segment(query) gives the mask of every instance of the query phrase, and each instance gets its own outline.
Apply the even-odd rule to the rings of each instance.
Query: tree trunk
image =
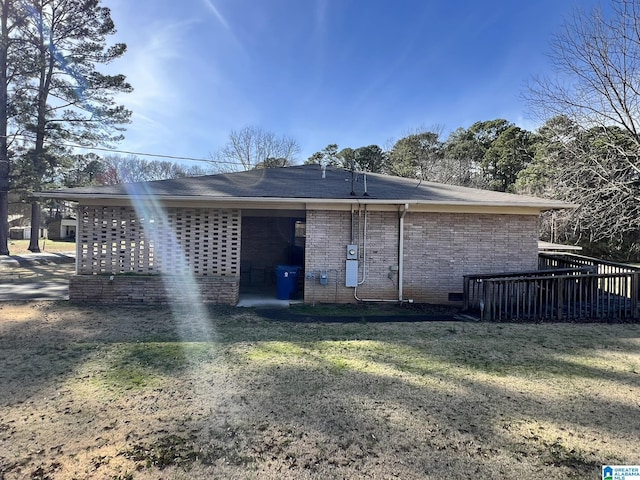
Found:
[[[28,250],[34,253],[40,253],[39,244],[40,222],[40,205],[35,200],[31,205],[31,236],[29,245]]]
[[[0,191],[0,255],[9,255],[8,244],[9,231],[8,218],[8,191]]]
[[[9,29],[8,27],[9,17],[9,5],[6,0],[1,3],[0,34],[0,255],[9,255],[8,244],[8,234],[9,230],[8,219],[9,164],[7,135],[8,131],[7,113],[8,101],[7,70],[9,38],[8,40]]]
[[[36,183],[33,187],[36,192],[42,190],[42,180],[45,174],[46,166],[44,159],[47,118],[47,101],[51,86],[55,61],[55,57],[48,51],[47,44],[55,43],[51,37],[48,43],[44,40],[46,31],[42,17],[40,17],[39,34],[40,34],[39,51],[40,79],[39,77],[38,102],[36,128],[36,136],[34,148],[31,156],[36,177]],[[41,216],[40,205],[35,201],[33,201],[31,211],[31,236],[28,250],[34,253],[40,253],[39,244],[40,220]],[[52,31],[47,34],[52,35]]]

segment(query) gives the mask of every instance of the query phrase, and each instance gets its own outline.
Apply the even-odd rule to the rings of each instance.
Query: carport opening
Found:
[[[304,212],[290,212],[285,216],[276,212],[255,212],[247,213],[243,212],[241,232],[240,285],[240,294],[258,294],[275,298],[277,294],[277,267],[281,265],[290,266],[296,266],[300,268],[297,282],[297,295],[293,295],[292,299],[302,298],[303,292],[306,231],[306,220]]]

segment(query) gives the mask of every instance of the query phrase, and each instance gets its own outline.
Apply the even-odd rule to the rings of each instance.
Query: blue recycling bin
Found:
[[[295,297],[298,292],[297,283],[300,270],[300,266],[280,265],[276,265],[276,282],[277,298],[281,300],[287,300]]]

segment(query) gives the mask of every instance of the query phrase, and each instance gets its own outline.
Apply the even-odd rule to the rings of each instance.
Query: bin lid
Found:
[[[298,271],[302,269],[302,267],[301,266],[293,265],[277,265],[276,268],[276,270],[283,271],[283,270],[290,271]]]

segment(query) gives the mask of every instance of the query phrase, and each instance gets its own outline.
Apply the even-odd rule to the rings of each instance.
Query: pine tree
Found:
[[[107,64],[123,55],[127,46],[121,42],[108,47],[106,39],[116,31],[108,8],[100,6],[100,0],[30,0],[21,4],[26,20],[21,26],[19,34],[25,59],[24,64],[30,66],[21,74],[19,87],[16,91],[19,103],[24,106],[20,119],[30,140],[25,162],[29,167],[29,182],[33,192],[43,189],[45,177],[60,163],[53,144],[109,145],[122,139],[123,125],[129,122],[131,112],[115,102],[114,94],[132,91],[124,76],[103,74],[97,70],[98,66]],[[40,217],[38,204],[33,201],[30,251],[39,252],[38,239]]]
[[[8,37],[9,29],[9,4],[7,0],[3,0],[0,6],[0,106],[0,255],[8,255],[8,204],[9,176],[8,142],[7,138],[8,130],[8,120],[7,116],[8,110],[7,67],[9,41]]]

